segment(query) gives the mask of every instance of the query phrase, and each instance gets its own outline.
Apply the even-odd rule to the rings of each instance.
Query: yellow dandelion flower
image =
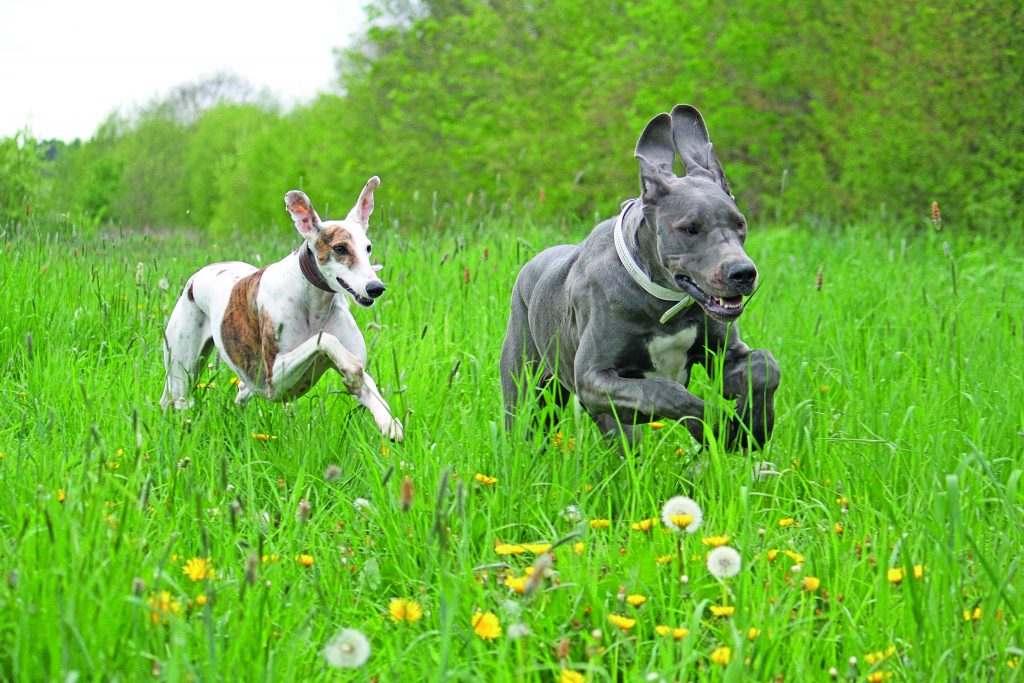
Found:
[[[492,485],[496,483],[497,479],[496,477],[491,476],[481,473],[477,473],[474,478],[478,482],[483,485],[488,486]]]
[[[688,514],[670,515],[669,520],[672,524],[681,529],[684,529],[690,526],[693,522],[695,518],[693,515]]]
[[[655,628],[656,633],[661,636],[666,636],[671,635],[675,640],[679,640],[688,637],[689,633],[689,630],[685,628],[671,628],[666,625],[657,625]]]
[[[710,658],[713,663],[723,666],[728,665],[731,659],[731,648],[724,646],[716,648],[710,655]]]
[[[574,544],[573,549],[575,554],[582,554],[585,549],[585,542],[578,542]]]
[[[631,524],[631,528],[636,531],[646,532],[659,524],[659,520],[656,518],[647,518],[635,523]]]
[[[869,674],[866,679],[868,683],[880,683],[885,680],[892,678],[893,674],[891,671],[877,671]]]
[[[584,683],[585,677],[582,673],[568,669],[562,669],[560,673],[560,683]]]
[[[195,599],[195,604],[199,606],[205,606],[207,602],[207,597],[203,594],[199,594]]]
[[[495,552],[499,555],[517,555],[525,553],[527,550],[524,546],[516,544],[497,544],[495,547]]]
[[[709,608],[713,616],[720,617],[728,617],[734,614],[735,610],[735,606],[727,605],[711,605]]]
[[[304,553],[297,556],[297,561],[305,567],[309,567],[313,565],[315,561],[313,555]]]
[[[794,551],[789,550],[785,550],[784,553],[786,555],[797,564],[803,564],[805,559],[803,555]]]
[[[180,613],[181,605],[178,601],[173,599],[170,591],[162,591],[156,595],[148,598],[147,602],[151,609],[150,617],[152,624],[167,623],[169,616],[176,616]]]
[[[279,555],[275,553],[268,555],[266,554],[262,555],[261,559],[262,563],[275,562],[279,561]]]
[[[649,427],[655,430],[660,429],[664,427],[666,423],[662,421],[654,421],[649,423]]]
[[[849,501],[847,497],[840,497],[836,499],[836,504],[842,506],[848,505]]]
[[[837,534],[842,534],[844,530],[843,526],[839,523],[835,523],[834,526],[834,532]]]
[[[973,612],[969,610],[964,610],[963,614],[963,618],[965,621],[969,621],[973,620],[976,621],[980,619],[982,615],[982,610],[980,606],[974,608]]]
[[[887,569],[887,580],[891,583],[898,584],[902,582],[905,576],[905,570],[901,566]]]
[[[756,638],[762,633],[761,629],[755,627],[751,627],[748,629],[747,636],[748,640],[752,641]]]
[[[593,519],[589,521],[590,528],[595,529],[605,529],[610,527],[610,519]]]
[[[636,619],[630,618],[623,615],[613,613],[609,615],[608,620],[610,624],[620,629],[624,632],[627,632],[637,624]]]
[[[548,543],[531,543],[527,544],[522,544],[522,547],[531,553],[536,554],[541,554],[546,552],[550,549],[552,544]]]
[[[504,585],[511,590],[519,594],[524,594],[526,587],[530,576],[526,575],[519,577],[509,575],[505,578]]]
[[[107,466],[110,469],[115,470],[120,468],[121,463],[117,461],[108,461]]]
[[[64,503],[66,498],[66,495],[64,489],[58,489],[56,496],[59,503]]]
[[[801,589],[808,592],[816,592],[820,586],[820,579],[813,576],[808,576],[803,578],[801,585]]]
[[[502,631],[499,620],[495,614],[489,611],[484,612],[476,611],[471,618],[471,624],[476,635],[483,640],[494,640],[501,636]]]
[[[665,555],[659,556],[656,559],[656,563],[661,565],[671,563],[675,555],[669,554]]]
[[[265,442],[276,440],[279,438],[275,435],[271,435],[263,433],[259,433],[253,432],[251,435],[253,439],[258,441]]]
[[[778,521],[778,526],[783,527],[788,527],[793,525],[796,519],[792,518],[783,518]]]
[[[730,541],[730,536],[726,535],[722,535],[720,536],[710,536],[702,538],[701,541],[703,545],[713,547],[718,547],[726,545]]]
[[[210,389],[215,388],[215,383],[209,383],[201,382],[196,384],[196,388],[202,390],[206,390]]]
[[[388,610],[392,621],[397,623],[402,621],[415,622],[421,620],[423,611],[420,603],[414,600],[403,598],[394,598],[389,601]]]
[[[229,383],[233,386],[238,386],[241,382],[240,378],[236,376],[232,376],[229,381]]]
[[[922,564],[918,564],[913,566],[913,575],[915,579],[919,580],[923,578],[924,572],[924,568]]]
[[[777,556],[780,551],[777,549],[771,549],[767,551],[767,556],[768,560],[772,562],[776,561]]]
[[[631,605],[635,607],[638,607],[642,605],[647,601],[646,597],[640,594],[631,594],[626,597],[626,601]]]
[[[196,557],[188,560],[182,571],[188,578],[194,582],[214,578],[214,571],[212,566],[207,558],[200,558]]]

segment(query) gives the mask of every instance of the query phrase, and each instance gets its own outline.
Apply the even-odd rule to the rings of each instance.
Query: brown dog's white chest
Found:
[[[672,380],[684,385],[688,382],[687,355],[697,338],[697,325],[691,325],[674,334],[652,336],[646,347],[654,369],[644,374],[649,377],[654,376]]]

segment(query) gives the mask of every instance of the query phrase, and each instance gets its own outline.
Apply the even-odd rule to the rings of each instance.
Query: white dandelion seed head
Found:
[[[742,563],[740,554],[733,548],[729,546],[721,546],[714,549],[708,554],[707,561],[707,568],[712,575],[718,578],[729,578],[738,574],[741,569]]]
[[[703,519],[702,510],[696,502],[687,496],[675,496],[664,503],[662,510],[662,521],[665,527],[677,532],[694,533],[700,526]],[[672,522],[672,518],[680,515],[688,515],[692,517],[692,522],[683,529]]]
[[[529,624],[521,623],[514,623],[509,625],[506,632],[508,638],[513,640],[526,637],[532,634],[528,625]]]
[[[353,669],[362,667],[369,658],[371,650],[370,642],[362,632],[356,629],[348,628],[343,628],[324,646],[322,653],[329,666],[336,668],[344,668]]]
[[[514,600],[509,599],[502,602],[500,606],[500,610],[504,616],[510,620],[518,619],[522,612],[522,608],[519,602]]]
[[[352,504],[357,511],[365,513],[369,513],[373,511],[373,506],[370,501],[365,498],[360,497],[355,499]]]
[[[559,513],[567,521],[571,523],[576,523],[583,519],[583,515],[577,505],[569,505]]]

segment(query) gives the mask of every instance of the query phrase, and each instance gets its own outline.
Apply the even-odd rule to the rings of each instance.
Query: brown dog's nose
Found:
[[[375,281],[366,285],[366,292],[369,297],[375,299],[382,295],[385,290],[385,287],[383,283],[379,281]]]
[[[748,261],[740,261],[727,266],[725,274],[728,281],[746,294],[752,290],[757,278],[758,273],[756,268],[752,262]]]

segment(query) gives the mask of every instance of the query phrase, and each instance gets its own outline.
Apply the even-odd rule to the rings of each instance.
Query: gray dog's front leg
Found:
[[[704,443],[704,402],[695,396],[679,383],[661,378],[637,379],[619,377],[609,370],[589,370],[581,372],[577,369],[577,392],[581,401],[607,436],[607,426],[616,422],[630,429],[624,434],[630,439],[632,435],[632,426],[635,422],[646,421],[659,417],[681,421],[699,442]]]
[[[728,442],[730,447],[751,445],[760,449],[772,435],[775,417],[774,406],[774,395],[780,383],[779,365],[768,350],[751,350],[744,344],[740,343],[727,353],[723,370],[723,392],[726,398],[737,399],[736,412],[738,418],[729,425]]]

